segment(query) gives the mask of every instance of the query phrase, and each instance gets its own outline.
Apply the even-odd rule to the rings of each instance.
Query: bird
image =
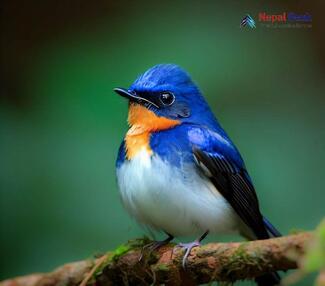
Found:
[[[240,153],[213,113],[199,88],[187,72],[175,64],[159,64],[152,67],[139,76],[128,88],[114,87],[115,92],[128,100],[128,129],[118,151],[116,163],[116,173],[119,192],[123,206],[138,223],[151,229],[166,233],[167,239],[150,244],[151,249],[156,249],[172,241],[175,237],[194,235],[198,237],[194,242],[178,244],[185,252],[182,263],[186,269],[187,259],[193,247],[197,247],[208,234],[225,234],[236,233],[250,240],[266,239],[282,235],[260,211],[259,203],[253,183]],[[281,279],[277,272],[272,272],[256,278],[257,284],[261,286],[278,285]]]

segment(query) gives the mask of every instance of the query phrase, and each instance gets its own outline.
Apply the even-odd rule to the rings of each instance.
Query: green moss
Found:
[[[148,237],[144,236],[144,237],[136,239],[130,240],[127,243],[119,245],[115,250],[106,254],[107,255],[107,259],[98,267],[94,273],[94,277],[95,277],[101,274],[104,268],[106,268],[110,263],[114,263],[115,262],[122,256],[129,252],[129,251],[138,249],[149,243],[150,243],[150,239]]]
[[[245,273],[244,273],[247,268],[248,265],[254,266],[259,264],[259,260],[258,257],[260,256],[257,251],[254,253],[248,253],[246,249],[246,242],[243,242],[238,248],[229,258],[225,263],[223,268],[225,273],[229,278],[231,280],[232,273],[236,272],[236,273],[240,272],[243,274],[243,278],[245,277]]]
[[[159,271],[168,272],[169,271],[169,267],[165,264],[158,264],[156,267],[157,270]]]
[[[111,261],[115,261],[118,260],[119,257],[125,254],[131,250],[133,248],[129,245],[127,244],[123,244],[119,246],[118,246],[113,253],[113,255],[111,257]]]
[[[119,246],[114,250],[112,255],[111,257],[111,261],[117,261],[119,257],[125,254],[131,250],[133,250],[141,248],[145,245],[151,242],[149,238],[145,236],[142,238],[141,238],[130,240],[126,243]]]
[[[246,243],[244,243],[246,242],[242,243],[229,259],[230,263],[233,263],[240,260],[240,261],[247,260],[248,260],[248,256],[249,257],[245,249]]]

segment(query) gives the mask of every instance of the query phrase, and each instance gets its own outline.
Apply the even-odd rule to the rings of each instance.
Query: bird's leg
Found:
[[[144,251],[147,249],[149,249],[149,253],[153,252],[153,251],[158,249],[163,246],[168,244],[168,243],[174,239],[174,238],[171,234],[167,233],[165,233],[169,236],[164,240],[158,241],[154,241],[144,246],[143,246],[140,257],[139,256],[139,261],[141,261],[143,257]]]
[[[182,260],[182,265],[184,269],[186,268],[186,264],[188,256],[189,256],[192,249],[193,248],[201,245],[201,241],[208,235],[209,231],[208,229],[204,234],[194,241],[189,243],[180,243],[176,246],[179,247],[180,247],[185,250],[185,253]]]

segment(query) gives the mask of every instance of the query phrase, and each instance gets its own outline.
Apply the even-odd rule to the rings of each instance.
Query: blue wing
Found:
[[[221,132],[216,132],[203,128],[197,130],[193,129],[190,133],[189,137],[193,146],[193,152],[198,166],[209,178],[218,190],[226,199],[246,225],[250,228],[258,239],[265,239],[270,237],[268,232],[277,237],[279,233],[262,215],[259,208],[259,204],[254,187],[241,157],[238,151],[227,135],[221,129]]]

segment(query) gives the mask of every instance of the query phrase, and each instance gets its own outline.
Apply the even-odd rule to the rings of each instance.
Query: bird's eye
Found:
[[[172,105],[175,100],[175,98],[173,94],[169,92],[163,92],[160,96],[160,100],[164,105],[168,106]]]

